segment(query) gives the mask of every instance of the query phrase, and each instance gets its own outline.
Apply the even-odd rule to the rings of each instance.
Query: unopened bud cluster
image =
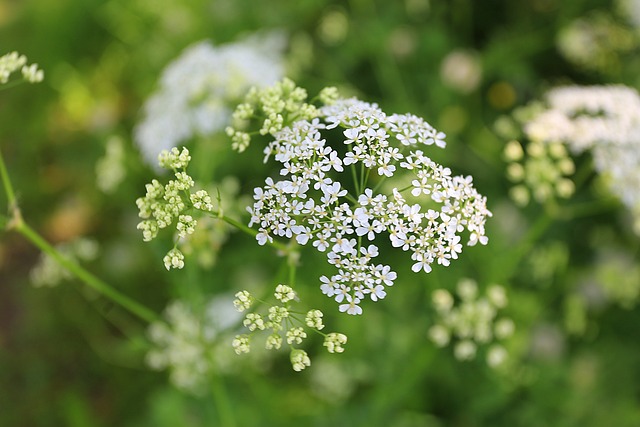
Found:
[[[279,350],[285,342],[291,349],[290,358],[294,371],[300,371],[311,365],[311,361],[305,350],[295,347],[301,344],[308,336],[307,331],[312,330],[324,336],[324,345],[330,353],[340,353],[344,351],[343,345],[347,343],[347,337],[343,334],[334,332],[327,334],[320,332],[324,328],[322,311],[315,309],[302,313],[294,310],[293,303],[299,301],[296,292],[288,285],[280,284],[275,288],[274,296],[277,301],[276,305],[264,304],[268,305],[266,312],[259,313],[256,311],[248,312],[242,324],[249,330],[248,334],[237,335],[231,344],[237,354],[249,353],[255,334],[262,330],[268,333],[264,345],[267,350]],[[239,312],[249,311],[257,300],[248,291],[244,290],[237,293],[233,304]]]
[[[210,195],[205,190],[191,191],[195,184],[193,179],[187,174],[186,169],[191,159],[189,152],[185,147],[181,150],[174,148],[170,151],[164,150],[159,156],[159,166],[174,171],[174,178],[164,185],[155,179],[146,186],[146,196],[137,199],[136,203],[139,209],[139,217],[143,219],[136,227],[142,231],[144,241],[150,241],[158,235],[160,229],[167,228],[175,223],[175,232],[179,240],[194,232],[198,221],[191,215],[199,211],[211,213],[214,209]],[[184,256],[177,246],[177,241],[175,246],[170,250],[164,258],[164,264],[167,269],[178,268],[184,268]]]
[[[486,353],[487,362],[492,368],[502,364],[507,359],[507,350],[500,344],[496,343],[497,340],[502,340],[512,335],[515,328],[512,320],[504,317],[498,319],[498,310],[502,309],[507,306],[508,301],[504,288],[498,285],[493,285],[488,288],[485,295],[479,296],[477,283],[471,279],[462,279],[457,286],[457,300],[449,291],[442,289],[435,290],[432,294],[432,303],[436,313],[436,321],[429,331],[429,337],[438,347],[443,347],[454,341],[454,356],[460,360],[470,360],[475,358],[479,345],[490,345]]]
[[[557,198],[568,198],[574,193],[575,187],[573,181],[569,178],[575,171],[574,163],[566,149],[560,142],[544,142],[536,140],[529,141],[524,150],[518,141],[512,140],[506,144],[504,151],[504,157],[508,163],[507,176],[510,181],[514,182],[515,186],[510,189],[510,196],[518,206],[526,206],[533,197],[539,204]]]

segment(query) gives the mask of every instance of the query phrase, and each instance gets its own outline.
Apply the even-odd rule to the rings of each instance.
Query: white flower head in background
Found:
[[[262,87],[273,83],[282,78],[284,71],[283,51],[285,46],[285,37],[281,32],[260,34],[232,43],[216,46],[207,41],[202,41],[186,48],[181,55],[166,67],[161,76],[158,89],[145,103],[142,121],[135,128],[135,141],[139,147],[145,160],[154,167],[158,154],[164,149],[169,149],[187,142],[191,138],[197,136],[208,136],[222,130],[227,126],[234,106],[251,86]]]
[[[576,86],[559,87],[552,90],[546,96],[548,106],[523,125],[525,133],[530,140],[548,144],[562,142],[574,153],[579,154],[589,150],[593,158],[596,171],[601,174],[607,183],[611,192],[621,199],[634,216],[636,232],[640,234],[640,97],[635,89],[619,85],[586,87]]]
[[[473,92],[479,86],[482,76],[482,66],[478,54],[472,51],[464,50],[455,50],[448,54],[443,60],[440,66],[440,73],[441,79],[445,85],[461,93],[466,94]]]
[[[179,389],[198,395],[206,389],[210,375],[225,369],[224,349],[228,347],[227,339],[220,336],[242,318],[234,309],[229,310],[231,297],[222,294],[211,299],[200,317],[185,301],[173,301],[166,309],[164,315],[165,320],[152,323],[149,327],[148,334],[153,347],[147,354],[146,361],[153,370],[168,370],[170,374],[170,381]]]

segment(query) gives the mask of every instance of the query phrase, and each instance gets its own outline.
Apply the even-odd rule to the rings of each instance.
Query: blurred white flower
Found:
[[[256,35],[237,42],[218,46],[214,46],[207,41],[202,41],[186,48],[180,56],[166,67],[161,76],[158,89],[145,103],[142,121],[135,128],[135,140],[139,147],[145,160],[155,167],[158,154],[164,149],[169,149],[190,139],[195,136],[207,136],[224,129],[231,116],[232,109],[249,88],[253,86],[265,86],[273,83],[282,78],[284,71],[283,53],[285,42],[284,35],[278,32]]]
[[[440,67],[440,75],[443,82],[447,86],[464,94],[472,92],[477,88],[480,83],[482,75],[482,66],[477,54],[471,51],[463,50],[455,50],[447,55],[443,60]]]
[[[636,232],[640,232],[640,97],[635,89],[620,85],[586,87],[576,86],[560,87],[552,90],[546,95],[548,107],[525,124],[524,131],[531,140],[549,144],[563,141],[575,154],[590,150],[594,160],[595,168],[608,182],[611,192],[620,198],[633,214],[636,222]]]
[[[232,297],[227,295],[213,297],[200,317],[186,302],[178,300],[171,303],[166,309],[164,314],[165,320],[155,322],[149,326],[148,335],[153,347],[147,354],[147,364],[154,370],[170,370],[170,382],[179,389],[196,394],[205,391],[211,374],[224,369],[228,361],[224,359],[225,354],[221,349],[228,347],[228,337],[221,338],[219,335],[240,321],[241,315],[234,310],[231,303]]]

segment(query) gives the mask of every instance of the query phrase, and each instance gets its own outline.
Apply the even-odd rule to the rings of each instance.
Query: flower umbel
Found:
[[[304,350],[294,347],[301,344],[308,336],[307,331],[310,330],[324,336],[324,345],[330,353],[340,353],[344,351],[342,345],[346,344],[347,338],[343,333],[333,333],[325,334],[320,332],[324,327],[322,320],[323,315],[322,311],[315,309],[310,310],[301,318],[302,313],[296,311],[291,303],[298,302],[297,294],[289,285],[279,284],[273,294],[276,300],[285,305],[272,305],[256,299],[247,291],[241,291],[237,293],[234,303],[238,311],[244,311],[249,309],[255,300],[268,306],[264,315],[254,311],[246,314],[243,324],[249,330],[248,334],[237,335],[233,341],[232,345],[237,354],[248,353],[255,334],[261,331],[268,331],[264,346],[268,350],[279,350],[285,340],[291,350],[290,358],[294,371],[301,371],[311,364],[310,358]]]
[[[508,302],[504,287],[497,285],[493,285],[488,288],[484,296],[478,296],[478,288],[476,282],[471,279],[463,279],[458,283],[457,292],[459,300],[456,304],[452,295],[447,290],[439,289],[432,293],[432,301],[437,317],[435,324],[429,330],[429,338],[439,347],[443,347],[449,344],[452,339],[456,339],[454,346],[454,356],[460,360],[469,360],[475,358],[479,345],[491,344],[487,354],[487,362],[492,368],[503,363],[508,356],[503,346],[494,341],[506,339],[514,333],[514,325],[512,320],[508,318],[498,318],[498,311],[506,306]]]
[[[177,239],[174,246],[164,258],[164,264],[167,269],[180,269],[184,267],[184,256],[181,250],[177,247],[180,240],[195,232],[198,221],[193,215],[212,212],[213,208],[211,198],[205,190],[200,190],[190,193],[195,184],[193,179],[185,172],[191,158],[187,149],[172,148],[170,151],[166,150],[159,155],[159,163],[162,167],[173,171],[176,178],[163,185],[156,179],[146,185],[146,195],[136,200],[139,211],[139,216],[142,220],[137,227],[143,234],[143,241],[149,241],[155,238],[160,230],[168,227],[175,222]]]
[[[259,131],[274,138],[264,149],[265,161],[273,157],[282,167],[280,181],[268,177],[263,187],[255,188],[250,225],[258,227],[257,242],[262,245],[273,241],[275,237],[294,239],[301,245],[311,244],[326,255],[329,263],[337,268],[337,274],[320,277],[322,293],[335,299],[342,313],[362,314],[360,303],[366,298],[376,301],[385,297],[397,276],[390,266],[373,262],[379,252],[377,241],[382,234],[388,237],[392,246],[410,253],[414,272],[430,272],[434,263],[447,267],[462,251],[462,231],[468,232],[467,245],[486,244],[485,219],[492,214],[486,207],[486,199],[475,190],[470,176],[453,176],[451,170],[433,161],[427,154],[428,150],[445,147],[444,136],[421,118],[408,114],[387,115],[376,105],[353,99],[331,99],[331,104],[318,108],[306,103],[306,93],[288,79],[271,88],[251,91],[247,103],[236,110],[236,118],[247,121],[255,117],[267,117]],[[385,180],[393,177],[394,185],[383,192]],[[328,140],[340,139],[342,147],[330,145]],[[228,131],[232,137],[239,131],[235,128]]]

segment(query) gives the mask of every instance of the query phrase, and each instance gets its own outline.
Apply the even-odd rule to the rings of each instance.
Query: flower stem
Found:
[[[215,217],[222,220],[245,233],[254,237],[259,233],[256,230],[252,229],[238,221],[232,218],[228,217],[224,215],[219,215]],[[267,241],[266,244],[279,250],[287,254],[290,252],[290,247],[281,243],[274,241],[271,242]]]
[[[10,211],[16,209],[16,200],[15,195],[4,161],[3,157],[0,151],[0,175],[7,198]]]
[[[1,151],[0,154],[0,176],[7,198],[10,216],[7,221],[0,221],[8,229],[14,229],[30,241],[45,253],[50,256],[87,285],[104,296],[110,299],[141,319],[150,323],[156,320],[157,316],[153,311],[124,295],[119,292],[87,271],[75,262],[65,257],[61,254],[43,238],[27,224],[23,220],[20,210],[17,205],[14,191],[4,161]]]
[[[145,321],[151,323],[157,320],[157,315],[151,310],[121,293],[93,275],[75,262],[63,256],[52,246],[36,232],[23,221],[19,221],[14,228],[25,237],[46,254],[50,256],[88,286],[109,299],[123,307],[136,316]]]
[[[234,412],[222,378],[217,377],[212,379],[211,386],[212,393],[219,415],[220,425],[226,427],[235,427],[237,424],[234,416]]]

